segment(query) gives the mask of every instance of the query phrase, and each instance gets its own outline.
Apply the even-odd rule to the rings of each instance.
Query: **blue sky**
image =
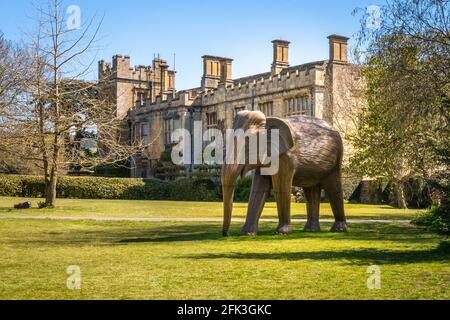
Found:
[[[123,1],[111,0],[65,0],[64,5],[78,5],[81,9],[82,22],[96,14],[105,16],[101,31],[100,49],[95,53],[98,59],[110,60],[114,54],[130,55],[133,65],[143,64],[150,65],[154,55],[158,53],[173,66],[173,54],[176,53],[177,89],[182,89],[198,86],[200,82],[202,71],[201,55],[208,54],[234,58],[233,78],[269,71],[272,58],[271,40],[279,38],[291,41],[290,54],[290,64],[294,65],[328,58],[327,36],[334,33],[351,37],[357,32],[359,25],[358,19],[350,14],[355,7],[364,8],[373,4],[379,4],[382,0],[236,0],[221,1],[193,0],[188,1],[136,0]],[[0,29],[9,40],[20,41],[23,37],[22,30],[32,30],[34,12],[33,3],[46,3],[40,0],[17,0],[13,1],[0,1]],[[96,78],[96,69],[89,77]]]

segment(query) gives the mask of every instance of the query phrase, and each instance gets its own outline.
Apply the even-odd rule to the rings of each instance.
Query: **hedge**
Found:
[[[168,200],[191,201],[219,201],[222,199],[221,188],[217,178],[213,176],[194,175],[193,178],[185,178],[168,181],[153,179],[112,178],[87,176],[83,177],[71,177],[63,176],[58,179],[57,190],[57,197],[62,198],[85,199],[112,199],[135,200]],[[4,175],[0,174],[0,196],[43,198],[45,189],[43,177],[18,175]],[[235,198],[235,202],[247,202],[249,197],[251,187],[252,179],[248,177],[236,183]]]
[[[412,223],[419,226],[423,226],[432,231],[450,237],[450,211],[444,209],[436,206],[431,209],[423,213],[419,213],[413,218]]]
[[[212,181],[205,179],[183,179],[175,181],[167,182],[155,179],[135,179],[115,178],[93,177],[59,177],[57,187],[57,198],[63,198],[86,199],[117,199],[140,200],[174,200],[197,201],[213,201],[220,200],[220,189],[214,185]],[[43,197],[45,188],[43,177],[12,175],[0,175],[0,195],[14,197]]]

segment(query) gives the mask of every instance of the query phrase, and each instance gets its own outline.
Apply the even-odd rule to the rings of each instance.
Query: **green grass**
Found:
[[[439,237],[408,225],[380,224],[354,225],[349,234],[335,234],[329,233],[309,234],[298,231],[288,236],[275,236],[271,234],[274,224],[263,224],[261,236],[248,238],[238,237],[220,238],[220,225],[215,223],[169,223],[41,221],[6,220],[0,222],[0,299],[355,299],[450,299],[450,253],[437,249]],[[70,265],[77,265],[81,268],[82,288],[79,292],[66,289],[66,268]],[[367,267],[374,263],[381,267],[381,290],[367,290]],[[239,225],[234,224],[232,233],[237,234]]]
[[[211,217],[223,217],[222,203],[192,202],[154,201],[99,200],[58,199],[56,209],[37,209],[37,203],[42,200],[37,199],[15,198],[0,198],[0,216],[23,215],[31,215],[68,216],[127,217],[146,218],[175,217],[179,218],[194,217],[204,218]],[[385,205],[374,205],[346,204],[346,213],[349,219],[374,219],[397,220],[405,220],[412,219],[418,210],[408,210],[398,209]],[[293,203],[292,206],[292,218],[306,219],[306,208],[304,203],[300,204]],[[263,214],[263,218],[276,218],[277,214],[276,203],[267,203]],[[31,201],[34,207],[33,209],[24,211],[19,211],[12,209],[14,204],[22,201]],[[241,203],[235,203],[233,217],[244,217],[246,213],[247,204]],[[321,218],[329,219],[333,218],[331,209],[328,203],[321,204]]]
[[[408,224],[350,224],[350,232],[345,234],[323,232],[315,234],[301,232],[302,224],[294,224],[295,233],[287,236],[272,235],[276,223],[262,223],[259,237],[221,237],[221,224],[200,222],[113,222],[0,219],[0,299],[450,299],[450,252],[439,244],[441,237]],[[19,215],[68,215],[85,216],[89,215],[146,217],[205,217],[221,215],[220,204],[131,201],[105,201],[59,200],[58,208],[53,211],[21,211]],[[377,206],[346,205],[350,217],[379,218],[408,217],[413,213]],[[69,290],[66,286],[68,265],[77,265],[81,267],[82,285],[81,290]],[[367,267],[374,264],[381,267],[381,290],[367,289]],[[6,208],[19,199],[2,198],[0,202],[1,215],[18,214]],[[232,235],[238,235],[242,223],[233,223]],[[331,225],[323,222],[323,229],[327,230]],[[266,216],[275,215],[270,207]],[[246,207],[242,206],[238,215],[242,215]],[[301,212],[303,205],[294,205]]]

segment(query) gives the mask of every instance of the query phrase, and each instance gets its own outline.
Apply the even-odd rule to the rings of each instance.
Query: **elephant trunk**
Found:
[[[243,166],[237,165],[224,165],[222,172],[222,186],[224,209],[223,232],[224,237],[228,236],[229,230],[231,223],[232,214],[233,208],[233,203],[235,188],[235,183],[238,177],[241,173],[243,169]]]
[[[231,224],[231,220],[233,208],[233,202],[235,187],[233,186],[223,186],[223,192],[224,210],[223,231],[223,236],[226,237],[228,236],[229,230]]]

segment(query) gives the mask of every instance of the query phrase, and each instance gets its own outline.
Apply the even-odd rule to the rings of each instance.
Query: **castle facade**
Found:
[[[104,61],[99,61],[99,79],[112,79],[113,92],[112,92],[117,114],[124,122],[123,138],[129,143],[141,140],[147,147],[144,153],[133,156],[131,176],[147,178],[152,176],[162,153],[172,146],[171,133],[178,128],[192,130],[194,121],[201,121],[204,130],[212,128],[223,130],[232,127],[234,116],[242,110],[260,110],[268,116],[283,117],[300,114],[321,118],[335,126],[346,115],[341,110],[351,108],[348,97],[352,95],[352,90],[343,79],[358,79],[354,65],[348,63],[348,37],[333,35],[328,37],[330,50],[328,59],[295,66],[289,64],[289,42],[284,40],[273,40],[273,59],[270,71],[233,80],[232,71],[233,59],[207,55],[203,56],[203,74],[200,87],[179,91],[175,89],[175,71],[169,69],[167,61],[155,57],[151,66],[138,66],[131,68],[130,57],[117,55],[113,57],[112,64]]]

